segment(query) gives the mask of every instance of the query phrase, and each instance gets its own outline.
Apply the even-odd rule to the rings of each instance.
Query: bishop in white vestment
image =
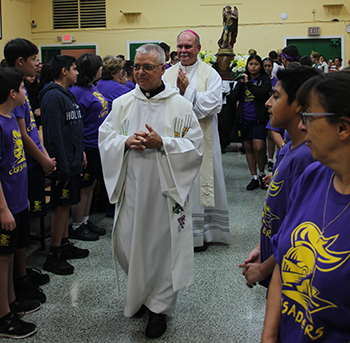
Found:
[[[134,68],[138,84],[134,90],[114,100],[111,111],[99,130],[99,144],[104,178],[110,202],[117,203],[112,237],[114,260],[117,259],[127,274],[127,288],[124,314],[131,318],[144,304],[153,314],[171,314],[175,308],[177,291],[194,283],[192,222],[189,201],[189,195],[192,185],[200,167],[204,151],[203,134],[190,102],[180,96],[173,86],[160,80],[165,68],[151,48],[144,50],[137,49]],[[148,335],[146,327],[146,335],[154,338],[160,335]]]
[[[221,150],[219,138],[217,113],[221,111],[222,101],[222,80],[219,74],[212,68],[196,58],[201,48],[199,37],[194,31],[186,30],[179,35],[177,41],[177,53],[181,62],[166,71],[163,78],[178,88],[181,95],[192,103],[194,111],[199,121],[204,134],[205,150],[202,166],[199,174],[196,179],[190,195],[193,223],[194,246],[197,251],[205,250],[208,242],[218,242],[230,244],[230,237],[228,207],[222,163]]]

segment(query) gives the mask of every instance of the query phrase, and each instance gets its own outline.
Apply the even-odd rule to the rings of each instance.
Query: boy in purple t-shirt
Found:
[[[264,180],[269,186],[262,213],[260,242],[256,246],[249,254],[247,259],[240,266],[247,281],[246,283],[248,287],[252,287],[256,282],[260,282],[264,286],[268,287],[275,264],[275,260],[272,252],[271,239],[278,231],[287,212],[289,195],[293,186],[307,166],[314,161],[311,155],[310,150],[305,144],[304,137],[306,134],[298,129],[301,107],[296,100],[296,94],[300,86],[308,79],[319,74],[315,68],[307,67],[296,67],[288,69],[280,69],[277,74],[278,80],[270,98],[266,103],[271,114],[271,126],[286,129],[290,135],[291,141],[286,144],[280,152],[276,161],[272,174],[268,175]]]
[[[46,214],[45,209],[45,182],[44,175],[52,172],[55,168],[56,163],[54,158],[50,157],[41,143],[38,133],[33,113],[29,104],[27,91],[25,89],[25,103],[15,108],[13,113],[17,119],[20,129],[27,160],[28,168],[28,196],[30,203],[30,212],[37,215],[42,211],[42,216]],[[38,273],[31,269],[26,269],[26,245],[19,246],[15,254],[15,289],[18,296],[28,299],[35,299],[45,303],[46,298],[39,286],[49,282],[49,275]],[[36,68],[38,64],[36,57],[38,50],[36,46],[31,42],[22,38],[17,38],[10,41],[5,45],[4,52],[5,59],[10,67],[14,67],[24,73],[24,76],[35,76]],[[29,224],[27,226],[29,235]]]
[[[36,325],[25,322],[18,318],[18,315],[33,312],[39,309],[41,305],[37,300],[28,301],[16,298],[14,291],[13,276],[14,255],[19,243],[18,236],[23,244],[29,241],[29,233],[26,229],[28,208],[27,193],[27,164],[23,148],[23,144],[19,127],[17,121],[12,112],[15,107],[24,103],[25,99],[25,92],[23,80],[23,73],[13,68],[0,68],[0,75],[0,222],[1,226],[0,231],[0,337],[15,338],[24,338],[36,333]]]

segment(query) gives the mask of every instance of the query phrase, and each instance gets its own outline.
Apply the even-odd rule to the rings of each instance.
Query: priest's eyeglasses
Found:
[[[315,117],[320,118],[328,116],[333,116],[336,114],[332,113],[310,113],[303,111],[305,112],[300,112],[302,122],[305,126],[308,122],[309,118],[317,119],[313,117]]]
[[[138,65],[140,64],[134,64],[133,66],[133,70],[135,71],[139,71],[142,67],[143,71],[149,72],[153,71],[156,67],[163,65],[163,64],[154,65],[150,64]]]

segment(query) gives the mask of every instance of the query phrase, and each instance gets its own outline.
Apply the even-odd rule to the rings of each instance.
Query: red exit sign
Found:
[[[68,34],[70,35],[66,34],[68,35],[62,35],[62,43],[72,43],[72,35]]]
[[[308,35],[311,36],[319,36],[320,34],[320,27],[308,27]]]

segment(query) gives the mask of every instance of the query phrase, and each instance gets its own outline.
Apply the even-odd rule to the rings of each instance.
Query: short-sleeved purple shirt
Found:
[[[282,314],[280,330],[280,343],[329,342],[350,342],[350,297],[348,289],[350,282],[350,207],[346,208],[350,201],[350,194],[339,194],[334,188],[332,180],[333,170],[317,162],[309,166],[301,176],[293,188],[290,197],[288,212],[278,234],[272,238],[273,251],[277,262],[280,267],[282,286]],[[329,183],[330,185],[325,215],[325,226],[329,225],[322,234],[325,203]]]
[[[36,124],[33,112],[30,105],[27,90],[25,89],[26,94],[25,95],[25,101],[24,105],[18,106],[13,110],[13,114],[18,118],[24,118],[25,122],[26,128],[27,133],[41,151],[43,151]],[[33,159],[28,153],[26,156],[29,170],[38,164],[34,158]]]
[[[88,86],[74,85],[70,90],[75,96],[78,102],[81,111],[83,124],[84,124],[84,145],[87,147],[98,148],[98,129],[99,127],[107,116],[109,112],[108,107],[108,103],[104,96],[98,91],[94,85]]]
[[[245,84],[244,91],[244,98],[242,108],[242,118],[247,120],[252,121],[256,120],[255,98],[254,94],[250,92],[246,85]],[[251,80],[252,84],[256,84],[258,80],[253,79]]]
[[[267,260],[272,254],[271,238],[277,233],[287,213],[289,197],[292,188],[307,166],[314,162],[314,160],[309,149],[304,142],[295,148],[291,149],[292,142],[288,142],[281,150],[274,166],[273,173],[264,204],[262,215],[260,239],[261,257],[261,262]],[[260,283],[268,287],[270,277]]]
[[[111,111],[112,105],[113,100],[114,100],[122,95],[127,93],[131,91],[131,88],[128,87],[116,81],[112,80],[102,80],[102,79],[98,82],[97,86],[97,90],[105,97],[108,102],[109,107],[109,111]]]
[[[0,179],[5,199],[7,203],[8,207],[12,214],[16,214],[24,210],[28,207],[27,194],[28,187],[27,184],[28,180],[27,173],[27,164],[23,146],[22,138],[18,123],[14,115],[10,118],[0,115]]]

